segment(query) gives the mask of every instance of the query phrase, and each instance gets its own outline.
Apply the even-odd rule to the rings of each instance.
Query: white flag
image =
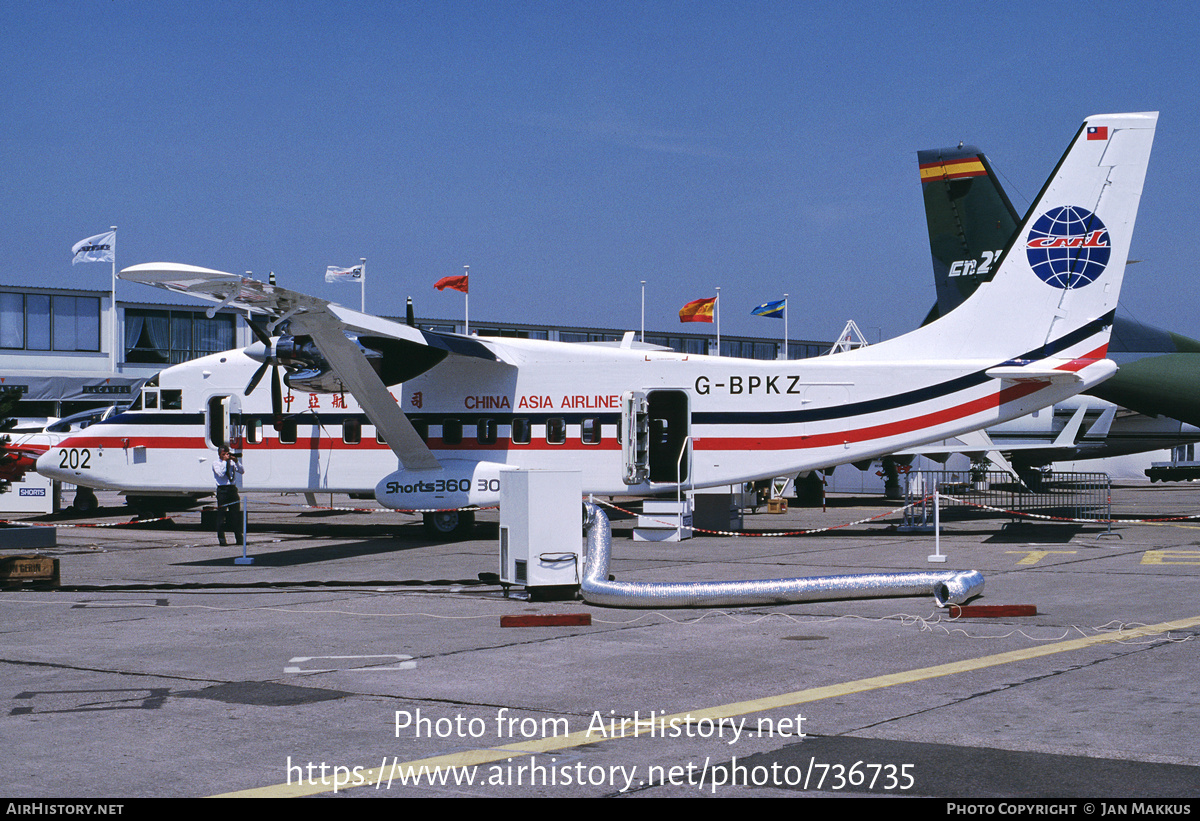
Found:
[[[115,262],[115,230],[106,233],[90,237],[75,244],[72,248],[73,255],[72,264],[83,262]]]
[[[325,277],[326,283],[345,282],[352,282],[356,283],[362,281],[363,271],[363,266],[359,265],[351,268],[342,268],[334,266],[328,266]]]

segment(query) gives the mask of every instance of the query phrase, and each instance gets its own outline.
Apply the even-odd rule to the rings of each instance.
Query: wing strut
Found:
[[[327,314],[306,313],[302,315],[304,332],[311,336],[318,349],[379,431],[406,470],[441,470],[441,464],[415,429],[355,343],[345,336],[341,324]]]

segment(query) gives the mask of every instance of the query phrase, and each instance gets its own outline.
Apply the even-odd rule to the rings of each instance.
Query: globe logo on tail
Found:
[[[1085,209],[1074,206],[1063,206],[1049,210],[1033,223],[1026,241],[1027,257],[1034,273],[1047,284],[1060,289],[1069,289],[1083,287],[1098,278],[1104,272],[1112,252],[1107,229],[1096,215]]]

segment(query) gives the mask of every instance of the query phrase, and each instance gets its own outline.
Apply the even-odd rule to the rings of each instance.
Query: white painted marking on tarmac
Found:
[[[288,666],[284,668],[284,673],[315,673],[349,671],[380,672],[415,669],[417,665],[412,656],[401,654],[384,654],[380,655],[306,656],[289,658]],[[328,660],[339,662],[346,662],[332,667],[310,668],[295,666],[315,661],[327,663]],[[373,663],[379,660],[395,660],[395,664],[387,666],[366,666],[367,663]],[[359,662],[354,664],[349,662]]]

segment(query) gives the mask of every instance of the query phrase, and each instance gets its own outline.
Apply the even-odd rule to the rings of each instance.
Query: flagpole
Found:
[[[641,279],[641,322],[640,341],[644,344],[645,310],[645,287],[646,281]]]
[[[361,312],[365,313],[365,268],[366,258],[360,258],[360,308]]]
[[[789,358],[788,343],[788,318],[787,314],[788,306],[788,294],[784,293],[784,297],[783,314],[785,323],[784,326],[783,349],[783,354],[782,359],[786,360]]]
[[[469,336],[469,265],[464,265],[464,276],[468,277],[467,282],[468,291],[464,291],[464,334]]]
[[[714,307],[716,319],[716,355],[721,356],[720,341],[720,305],[719,301],[720,291],[720,286],[716,286],[716,297],[714,301]]]
[[[110,360],[112,370],[115,376],[117,369],[117,323],[116,288],[116,266],[115,262],[116,252],[116,242],[115,233],[118,226],[110,226],[114,234],[113,243],[112,275],[111,294],[110,317],[111,332],[110,330],[111,344]]]

